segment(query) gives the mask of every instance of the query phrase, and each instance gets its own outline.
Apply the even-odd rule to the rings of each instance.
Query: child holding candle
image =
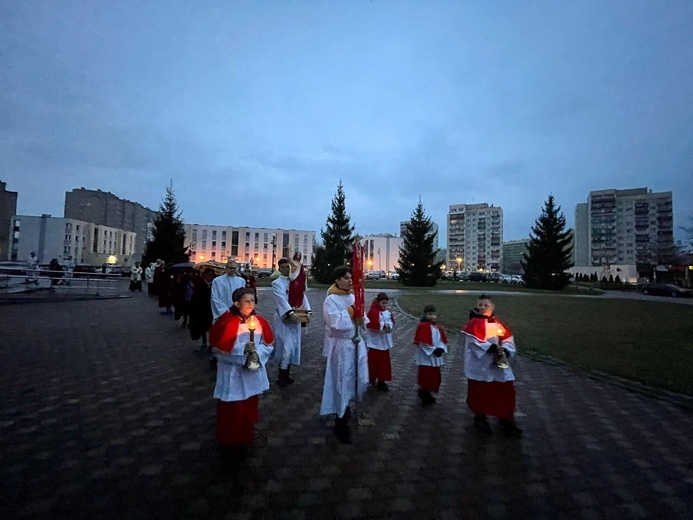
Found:
[[[501,358],[510,358],[516,354],[514,339],[511,330],[494,315],[495,306],[489,297],[482,294],[477,301],[477,307],[470,312],[470,320],[462,331],[465,342],[464,360],[465,374],[468,380],[467,405],[475,415],[474,424],[477,431],[483,434],[492,434],[491,427],[487,419],[489,415],[498,417],[501,431],[508,436],[520,437],[523,431],[514,423],[514,416],[516,397],[514,381],[515,377],[511,367]]]
[[[217,378],[214,395],[217,400],[217,420],[216,433],[219,446],[223,449],[234,452],[241,448],[251,446],[254,440],[254,426],[259,418],[258,406],[259,402],[258,395],[269,389],[269,382],[266,371],[265,365],[272,351],[274,339],[271,328],[265,319],[255,314],[255,298],[252,288],[243,287],[235,290],[232,296],[233,304],[229,310],[220,316],[210,329],[210,343],[214,349],[217,359]]]

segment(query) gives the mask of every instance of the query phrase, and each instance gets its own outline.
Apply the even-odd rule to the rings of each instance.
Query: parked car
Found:
[[[512,275],[511,278],[511,283],[514,284],[524,284],[525,282],[522,276],[520,275]]]
[[[497,272],[492,272],[487,275],[487,281],[492,282],[498,283],[501,282],[501,274]]]
[[[389,279],[394,280],[398,280],[400,276],[398,272],[397,271],[393,271],[389,273]]]
[[[257,273],[257,277],[260,278],[266,277],[270,277],[272,273],[272,269],[270,268],[260,268]]]
[[[376,280],[383,278],[386,274],[382,271],[368,271],[366,274],[365,278],[367,279]]]
[[[468,281],[474,281],[485,282],[488,280],[487,275],[486,273],[480,272],[470,272],[468,276]]]
[[[656,295],[676,297],[691,297],[691,290],[686,288],[680,287],[676,285],[667,283],[649,283],[641,287],[641,292],[646,295]]]
[[[500,281],[502,283],[509,283],[507,284],[513,283],[512,280],[512,275],[506,274],[501,274]]]

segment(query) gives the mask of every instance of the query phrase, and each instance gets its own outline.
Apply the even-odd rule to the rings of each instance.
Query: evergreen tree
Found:
[[[341,179],[336,194],[331,203],[332,214],[327,217],[325,232],[321,229],[322,246],[323,251],[316,251],[313,267],[314,276],[320,283],[333,283],[332,275],[335,268],[350,263],[352,252],[354,226],[350,222],[350,217],[346,211],[345,196]]]
[[[565,230],[565,218],[561,212],[560,206],[556,206],[553,195],[549,195],[539,218],[535,221],[522,265],[525,271],[524,279],[528,287],[543,289],[559,290],[569,284],[570,275],[564,271],[573,266],[572,259],[572,229]]]
[[[433,246],[437,232],[432,232],[433,225],[431,220],[426,214],[420,199],[410,220],[406,225],[402,238],[402,245],[399,252],[399,269],[400,281],[406,285],[415,286],[432,286],[436,284],[436,280],[440,277],[440,273],[442,262],[435,262],[437,252]]]
[[[167,263],[189,262],[185,243],[185,231],[181,212],[178,207],[171,182],[166,188],[165,195],[154,223],[153,232],[153,239],[147,243],[146,251],[143,257],[143,263],[146,265],[160,258]]]

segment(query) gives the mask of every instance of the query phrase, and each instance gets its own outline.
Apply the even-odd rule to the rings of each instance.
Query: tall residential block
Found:
[[[190,260],[197,263],[211,260],[219,262],[225,262],[230,259],[251,264],[257,267],[276,267],[276,262],[283,257],[291,257],[297,251],[302,253],[304,265],[310,266],[312,259],[315,237],[315,231],[222,226],[198,224],[185,224],[186,243],[190,248]]]
[[[510,274],[523,274],[524,271],[520,262],[524,261],[524,255],[527,249],[529,243],[529,239],[523,239],[504,242],[502,245],[502,254],[501,269],[503,273]]]
[[[462,204],[449,206],[447,229],[447,263],[448,269],[455,269],[463,271],[499,271],[502,257],[503,219],[503,213],[502,208],[484,203],[478,204]]]
[[[138,261],[145,252],[147,241],[151,240],[153,224],[158,212],[131,201],[122,199],[111,193],[98,190],[89,190],[82,187],[66,193],[65,198],[64,217],[92,223],[115,229],[120,229],[136,233],[137,238],[135,246],[134,256]]]
[[[16,214],[17,208],[17,192],[7,191],[5,182],[0,181],[0,260],[8,260],[8,255],[11,248],[11,242],[13,234],[13,230],[11,225],[12,221],[12,216]]]
[[[665,263],[670,262],[674,251],[672,192],[654,193],[646,188],[637,188],[622,190],[611,189],[589,192],[587,203],[577,204],[575,216],[575,266],[593,266],[617,264],[635,265],[639,263],[650,264]]]

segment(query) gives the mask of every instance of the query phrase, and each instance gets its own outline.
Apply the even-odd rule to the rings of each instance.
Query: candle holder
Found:
[[[503,328],[499,327],[497,330],[498,338],[498,346],[497,344],[498,351],[496,355],[495,364],[497,367],[503,370],[510,368],[505,350],[502,346],[503,341],[502,337],[505,332]]]
[[[259,356],[256,350],[251,351],[247,352],[246,359],[244,366],[247,370],[255,371],[261,367]],[[251,315],[247,321],[247,325],[250,335],[250,343],[254,343],[254,334],[256,326],[256,322],[254,316]]]

